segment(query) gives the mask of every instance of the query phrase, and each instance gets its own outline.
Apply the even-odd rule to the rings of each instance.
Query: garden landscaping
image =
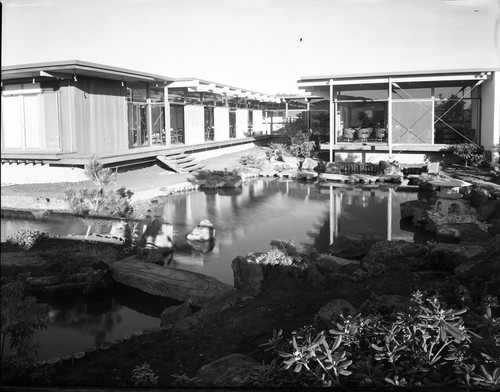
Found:
[[[270,240],[270,249],[247,255],[236,255],[232,263],[236,290],[205,306],[186,302],[164,314],[158,330],[148,331],[85,354],[70,357],[53,365],[42,364],[29,368],[30,377],[20,380],[12,363],[2,363],[4,385],[88,386],[92,387],[160,386],[211,387],[215,386],[260,387],[334,386],[346,388],[419,387],[458,389],[494,389],[500,386],[500,325],[498,301],[500,294],[500,227],[499,190],[494,173],[454,165],[436,176],[455,176],[474,185],[462,191],[469,208],[462,218],[453,213],[445,220],[433,211],[437,194],[430,183],[435,177],[423,174],[420,179],[421,196],[418,202],[402,206],[402,217],[412,224],[436,232],[439,243],[412,243],[401,241],[382,241],[371,246],[338,237],[330,247],[330,255],[299,252],[290,242]],[[25,233],[9,243],[2,243],[2,309],[9,293],[4,289],[11,280],[23,278],[27,292],[35,293],[39,290],[79,290],[98,295],[99,291],[113,290],[113,284],[107,277],[109,264],[136,253],[132,242],[44,238],[40,233]],[[209,187],[220,185],[224,173],[234,176],[234,172],[218,172],[214,182],[205,176],[197,176]],[[250,166],[258,166],[259,157],[244,156],[247,174]],[[113,199],[114,211],[126,211],[120,200]],[[269,163],[274,169],[286,160]],[[241,185],[237,179],[230,179],[232,184]]]

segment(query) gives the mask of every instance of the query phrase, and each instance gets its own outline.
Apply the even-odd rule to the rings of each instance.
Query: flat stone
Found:
[[[190,271],[147,263],[142,262],[134,256],[115,262],[111,266],[112,276],[114,280],[128,286],[134,287],[147,293],[175,299],[181,301],[191,300],[193,305],[200,306],[221,295],[236,290],[231,286],[223,283],[212,277]]]
[[[319,173],[319,178],[323,180],[333,181],[337,181],[344,182],[348,181],[349,177],[349,176],[338,173],[321,173],[320,175]]]

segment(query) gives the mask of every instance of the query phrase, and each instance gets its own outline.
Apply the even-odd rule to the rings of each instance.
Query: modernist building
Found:
[[[422,163],[425,158],[458,143],[475,143],[490,151],[492,146],[500,144],[500,69],[479,69],[443,72],[357,75],[336,75],[303,77],[297,82],[300,88],[311,94],[312,98],[305,99],[307,107],[303,115],[308,127],[323,136],[321,148],[330,152],[330,161],[352,161],[375,162],[392,157],[401,162]]]
[[[100,161],[109,166],[120,166],[149,160],[154,161],[156,156],[177,151],[193,152],[252,143],[271,134],[276,128],[281,100],[270,95],[194,78],[179,79],[80,61],[55,62],[2,67],[1,157],[3,163],[52,165],[62,167],[82,167],[93,154],[97,155]]]

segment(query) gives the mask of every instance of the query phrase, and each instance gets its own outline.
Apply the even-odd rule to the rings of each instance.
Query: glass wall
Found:
[[[205,106],[204,109],[204,117],[205,141],[213,141],[214,139],[214,107],[210,106]]]
[[[185,138],[184,137],[184,105],[178,104],[174,104],[170,103],[170,140],[171,144],[180,144],[184,143]]]
[[[235,111],[230,109],[229,114],[229,137],[231,138],[235,138],[236,136],[236,113]]]
[[[391,120],[392,132],[392,144],[452,144],[468,142],[478,143],[479,135],[480,109],[481,105],[479,88],[473,89],[474,81],[460,82],[438,81],[434,82],[393,83],[391,91],[392,107],[392,119],[388,117],[389,93],[387,86],[381,85],[366,86],[358,85],[341,86],[335,87],[336,111],[335,124],[337,143],[388,143],[388,125]],[[326,115],[329,111],[328,100],[311,103],[309,116],[312,130],[329,128],[328,119]],[[324,105],[321,111],[315,106]]]
[[[127,83],[127,91],[128,121],[129,147],[133,148],[149,146],[150,144],[148,125],[148,107],[147,103],[148,95],[148,87],[145,82]]]

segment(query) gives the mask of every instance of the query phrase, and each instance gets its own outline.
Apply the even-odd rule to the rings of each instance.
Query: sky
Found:
[[[2,66],[65,60],[79,60],[173,77],[194,77],[228,85],[272,94],[297,92],[297,80],[304,76],[358,74],[485,68],[500,67],[500,0],[2,0]]]

